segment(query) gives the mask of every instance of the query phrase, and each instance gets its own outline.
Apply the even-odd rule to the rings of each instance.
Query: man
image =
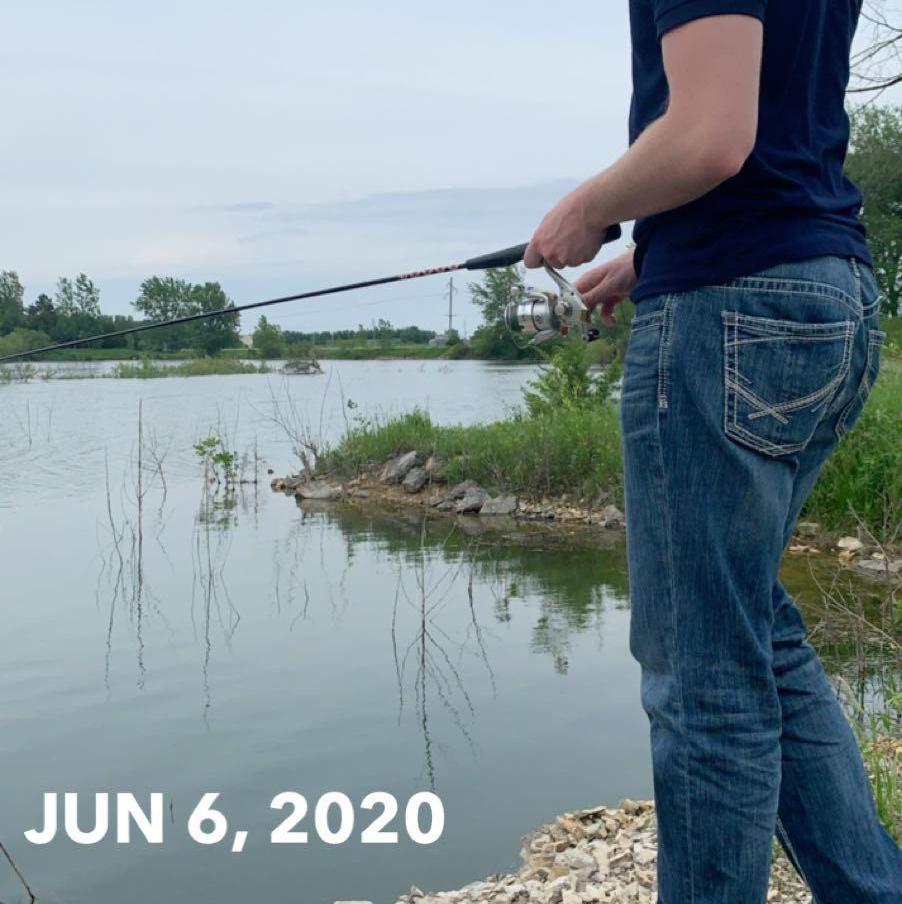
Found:
[[[659,831],[659,893],[662,904],[763,904],[766,898],[772,842],[775,832],[820,904],[902,902],[902,854],[880,825],[855,739],[805,633],[802,617],[777,577],[781,556],[805,499],[838,439],[858,417],[877,374],[882,335],[877,328],[877,293],[859,212],[861,197],[842,171],[849,135],[844,106],[851,44],[862,0],[631,0],[634,79],[630,150],[614,165],[577,188],[544,218],[527,252],[526,265],[579,266],[595,257],[606,224],[637,219],[634,250],[585,274],[576,285],[607,322],[626,295],[637,303],[621,395],[632,610],[631,648],[642,667],[642,699],[649,716]]]

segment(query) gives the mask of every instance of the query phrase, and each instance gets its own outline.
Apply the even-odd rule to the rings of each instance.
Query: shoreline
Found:
[[[616,808],[601,806],[565,813],[522,838],[521,866],[516,872],[495,875],[453,891],[426,893],[416,886],[396,900],[396,904],[612,904],[622,902],[653,904],[657,899],[657,838],[656,817],[653,802],[625,800]],[[781,850],[773,858],[768,904],[811,904],[811,894]]]
[[[591,501],[551,495],[535,499],[523,498],[502,489],[493,494],[470,479],[452,486],[443,479],[441,463],[433,456],[424,461],[412,450],[371,465],[366,473],[356,476],[328,473],[272,478],[271,489],[296,498],[299,504],[341,502],[358,507],[373,507],[394,510],[415,510],[456,519],[458,523],[483,527],[546,525],[549,529],[587,532],[588,536],[605,541],[625,540],[626,528],[624,513],[615,505],[609,493]],[[868,537],[848,536],[838,531],[826,531],[816,521],[799,521],[786,551],[786,556],[813,556],[847,567],[860,577],[893,582],[902,581],[902,550],[869,544]]]

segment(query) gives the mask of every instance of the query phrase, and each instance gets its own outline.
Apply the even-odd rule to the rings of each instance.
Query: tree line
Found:
[[[80,273],[73,279],[61,276],[52,297],[43,292],[29,305],[25,305],[25,289],[15,271],[0,271],[0,343],[7,354],[53,343],[84,339],[90,336],[122,330],[145,322],[157,322],[235,306],[219,283],[192,284],[181,279],[152,277],[144,281],[132,305],[140,316],[104,314],[100,309],[100,290],[86,274]],[[208,355],[239,344],[239,317],[238,313],[132,336],[109,338],[97,344],[100,348],[163,351],[191,350]]]

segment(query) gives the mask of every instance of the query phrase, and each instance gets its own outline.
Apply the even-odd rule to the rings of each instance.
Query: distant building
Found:
[[[241,345],[247,348],[253,348],[253,335],[242,335],[238,337]]]
[[[437,347],[444,346],[448,344],[448,336],[445,332],[441,334],[437,334],[430,340],[428,344],[431,347]]]

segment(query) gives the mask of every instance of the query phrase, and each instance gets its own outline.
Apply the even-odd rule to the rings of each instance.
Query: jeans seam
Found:
[[[670,353],[670,342],[672,330],[673,305],[674,301],[673,296],[668,296],[662,309],[661,336],[659,349],[658,376],[658,411],[666,411],[669,406],[669,392],[670,386],[669,375]]]
[[[682,673],[678,662],[680,654],[679,633],[674,582],[674,567],[672,521],[669,502],[670,498],[667,473],[664,457],[663,421],[662,416],[666,411],[666,406],[664,410],[659,409],[657,420],[657,452],[663,491],[662,515],[665,523],[667,566],[667,586],[669,598],[673,644],[670,666],[673,670],[677,687],[678,723],[682,745],[683,757],[682,768],[684,804],[683,811],[683,835],[686,839],[687,855],[688,904],[695,904],[695,869],[693,857],[692,823],[689,788],[689,747],[687,740],[685,721],[685,703]],[[666,311],[672,301],[668,299]],[[662,333],[662,346],[666,337]],[[665,316],[665,327],[669,317]]]
[[[786,829],[781,819],[778,814],[776,822],[777,833],[786,850],[790,860],[801,878],[808,888],[812,896],[812,904],[818,904],[818,902],[811,885],[806,875]]]
[[[886,334],[880,331],[869,331],[867,357],[864,371],[854,396],[843,409],[837,422],[835,430],[837,437],[841,439],[846,434],[846,425],[856,403],[860,401],[865,405],[876,380],[871,381],[876,350],[878,353],[885,340]]]

